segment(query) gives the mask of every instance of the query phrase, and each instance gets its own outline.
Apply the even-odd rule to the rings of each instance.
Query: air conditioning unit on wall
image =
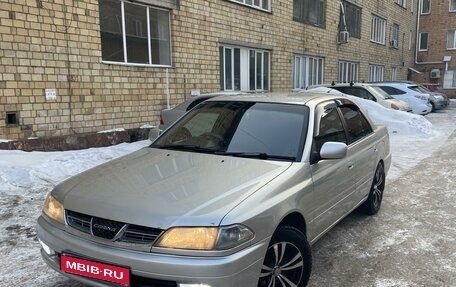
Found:
[[[396,40],[391,40],[391,46],[395,48],[399,47],[398,46],[398,41]]]
[[[350,42],[349,41],[349,32],[347,31],[340,31],[339,33],[339,37],[338,42],[341,44]]]
[[[440,78],[440,70],[438,69],[432,69],[430,73],[430,78],[432,79],[436,79]]]

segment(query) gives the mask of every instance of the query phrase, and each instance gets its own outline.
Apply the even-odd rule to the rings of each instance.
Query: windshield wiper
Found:
[[[221,155],[250,158],[256,158],[264,160],[272,159],[283,160],[296,161],[296,157],[291,156],[275,155],[259,152],[230,152],[214,151],[214,154]]]
[[[193,145],[175,144],[171,144],[167,145],[155,145],[149,146],[153,148],[166,149],[172,150],[191,151],[205,153],[215,153],[217,150],[201,147],[197,145]]]

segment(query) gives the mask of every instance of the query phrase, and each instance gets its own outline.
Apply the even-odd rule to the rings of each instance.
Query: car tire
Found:
[[[304,287],[308,283],[311,271],[312,259],[310,246],[305,235],[301,231],[294,227],[290,226],[280,226],[275,232],[271,240],[264,259],[263,265],[258,283],[258,287],[274,287],[291,286]]]
[[[367,200],[361,205],[361,209],[365,214],[372,215],[376,214],[379,210],[381,206],[385,184],[385,174],[383,164],[379,163],[376,169],[371,187]]]
[[[435,106],[435,105],[432,101],[431,103],[432,108],[431,112],[435,112],[436,111]]]

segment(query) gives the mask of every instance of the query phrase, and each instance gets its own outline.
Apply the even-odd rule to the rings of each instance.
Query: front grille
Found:
[[[153,243],[156,239],[164,230],[159,229],[124,223],[116,221],[100,218],[68,210],[66,210],[66,220],[68,225],[73,228],[87,234],[90,234],[96,237],[128,243],[149,245]]]
[[[132,243],[137,243],[142,244],[153,243],[160,234],[162,231],[161,229],[157,229],[140,226],[134,225],[129,225],[123,235],[122,240],[122,241]]]
[[[113,239],[125,225],[124,223],[93,217],[92,222],[92,231],[93,235],[99,237],[107,239]]]
[[[66,218],[68,225],[69,225],[74,228],[85,233],[89,233],[90,235],[91,223],[92,217],[87,215],[70,211],[66,211]]]

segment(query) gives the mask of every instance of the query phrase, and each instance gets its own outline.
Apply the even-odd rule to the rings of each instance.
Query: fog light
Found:
[[[200,283],[179,283],[179,287],[211,287],[211,285]]]
[[[50,247],[40,240],[39,241],[39,242],[41,245],[44,251],[49,255],[54,255],[55,253],[56,252],[52,249]]]

